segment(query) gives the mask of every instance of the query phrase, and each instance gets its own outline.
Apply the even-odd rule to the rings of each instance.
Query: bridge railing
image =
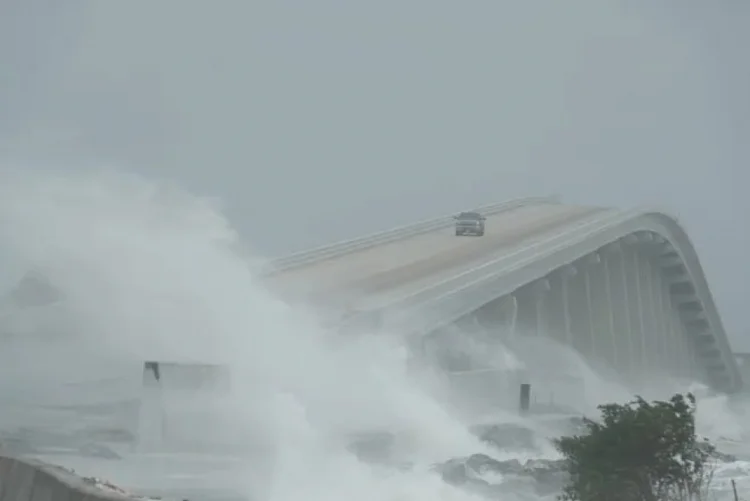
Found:
[[[453,217],[455,213],[445,215],[402,226],[361,237],[296,253],[273,260],[267,266],[264,271],[267,274],[277,273],[310,264],[314,262],[335,258],[349,253],[368,249],[372,247],[396,241],[406,237],[427,233],[436,230],[450,227],[454,222]],[[560,199],[556,195],[546,197],[533,197],[521,198],[482,206],[471,209],[489,216],[526,206],[548,204],[560,204]]]

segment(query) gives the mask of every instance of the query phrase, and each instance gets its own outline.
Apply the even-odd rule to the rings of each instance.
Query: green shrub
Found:
[[[624,404],[610,404],[598,406],[602,416],[599,421],[584,419],[586,434],[564,437],[556,441],[556,446],[566,459],[570,478],[560,499],[564,501],[643,501],[702,500],[711,477],[710,459],[716,450],[710,443],[698,439],[695,430],[695,397],[691,394],[684,395],[677,394],[668,401],[655,401],[650,403],[639,397],[635,401]]]

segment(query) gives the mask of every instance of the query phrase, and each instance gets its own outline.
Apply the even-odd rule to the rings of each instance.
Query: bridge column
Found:
[[[550,293],[551,289],[551,284],[547,278],[538,280],[531,285],[532,292],[534,296],[536,324],[536,336],[542,336],[553,337],[552,332],[553,327],[550,321],[551,313],[550,303],[553,301]]]
[[[574,334],[572,328],[572,299],[571,295],[575,293],[573,282],[578,273],[577,267],[571,265],[566,265],[557,272],[561,283],[561,300],[563,312],[563,329],[565,336],[565,341],[568,346],[575,347],[574,338]]]
[[[668,320],[668,345],[671,349],[673,354],[673,364],[676,369],[674,373],[682,377],[690,377],[693,369],[692,356],[688,351],[685,337],[681,327],[681,322],[677,310],[677,306],[674,302],[668,286],[664,288],[665,300],[667,310],[666,313]]]
[[[668,373],[673,373],[676,368],[674,362],[674,357],[669,345],[669,330],[668,318],[666,316],[664,274],[659,262],[652,257],[651,261],[654,301],[654,312],[656,324],[656,328],[654,335],[660,356],[658,360],[660,365],[666,369]]]
[[[548,320],[547,335],[568,346],[572,346],[573,342],[571,327],[569,288],[568,280],[575,274],[574,267],[567,265],[550,274],[547,278],[551,287],[548,293],[544,293],[545,309]]]
[[[683,351],[686,357],[689,378],[693,381],[701,382],[705,383],[706,381],[701,364],[700,358],[693,341],[690,337],[689,333],[685,326],[678,308],[675,315],[678,324],[679,332],[682,338],[683,346]]]
[[[696,360],[698,373],[703,380],[710,384],[716,384],[717,371],[714,368],[721,365],[721,352],[716,345],[716,341],[705,313],[701,308],[692,308],[688,307],[681,311],[682,317],[694,356]],[[721,386],[720,382],[717,386]]]
[[[513,295],[516,299],[516,323],[514,331],[516,336],[529,336],[536,335],[537,331],[537,299],[531,284],[528,284],[514,291]]]
[[[514,338],[516,334],[516,328],[518,313],[518,302],[514,294],[509,294],[493,301],[485,305],[476,311],[474,315],[477,319],[477,323],[482,330],[487,333],[488,338],[494,340],[505,340]]]
[[[692,378],[699,372],[694,353],[691,351],[680,313],[685,303],[695,303],[694,291],[686,270],[680,256],[671,244],[667,242],[662,242],[659,262],[662,268],[662,274],[664,278],[664,300],[665,306],[668,310],[669,332],[670,336],[667,337],[667,345],[672,355],[674,371],[673,372],[681,377]]]
[[[638,374],[638,370],[641,360],[641,336],[637,327],[639,314],[637,293],[638,285],[635,278],[637,273],[634,248],[623,240],[631,240],[627,238],[619,241],[620,252],[618,256],[619,260],[620,278],[624,308],[618,337],[621,341],[621,345],[628,355],[627,363],[623,367],[631,377]]]
[[[690,363],[690,377],[698,381],[707,382],[707,376],[702,359],[702,355],[713,354],[715,347],[707,346],[706,342],[712,343],[713,337],[709,329],[709,325],[703,314],[702,307],[698,299],[694,294],[693,284],[682,282],[672,283],[673,297],[676,303],[677,317],[679,321],[685,344],[685,351]]]
[[[644,336],[644,348],[648,354],[645,358],[648,362],[647,369],[662,372],[668,372],[667,368],[663,365],[666,359],[666,354],[662,341],[663,335],[658,308],[659,302],[659,292],[661,269],[658,267],[654,268],[652,247],[647,247],[641,252],[640,280],[644,292],[641,296],[642,302],[642,328]]]
[[[504,337],[508,339],[514,339],[516,335],[516,329],[518,314],[518,302],[515,294],[511,294],[500,299],[500,303],[498,306],[503,323]]]
[[[614,326],[613,310],[615,306],[613,299],[610,277],[609,262],[605,252],[601,251],[592,254],[586,258],[588,264],[586,268],[585,281],[586,299],[591,315],[591,322],[590,329],[592,349],[603,361],[614,366],[617,366],[617,352],[614,337],[615,333]]]
[[[607,246],[605,256],[605,264],[608,274],[608,285],[613,303],[612,316],[612,336],[613,348],[616,352],[616,360],[615,365],[621,374],[632,374],[633,351],[631,331],[630,307],[628,295],[627,263],[624,250],[621,244],[615,243]]]
[[[517,298],[514,293],[508,296],[508,302],[511,313],[509,317],[508,330],[508,334],[511,339],[515,339],[517,334],[518,312],[518,302]]]
[[[669,292],[669,287],[666,283],[662,291],[663,298],[662,302],[664,309],[663,313],[665,321],[665,328],[664,344],[669,349],[670,357],[670,366],[673,368],[672,373],[680,377],[685,375],[684,361],[679,333],[677,332],[674,315],[671,295]]]
[[[594,266],[593,258],[589,257],[575,262],[571,267],[573,274],[567,280],[568,287],[569,319],[573,347],[586,358],[591,359],[596,358],[596,340],[593,319],[591,285],[591,279],[588,267],[590,262]]]
[[[645,289],[646,283],[643,279],[641,268],[642,267],[641,244],[638,235],[629,235],[622,239],[623,247],[623,256],[625,271],[626,291],[629,309],[629,321],[631,340],[631,369],[633,375],[639,375],[649,367],[649,348],[646,337],[645,324],[645,310],[643,297],[646,293]]]

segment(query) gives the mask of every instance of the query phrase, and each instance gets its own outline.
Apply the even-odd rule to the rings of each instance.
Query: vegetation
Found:
[[[585,434],[560,438],[555,444],[565,458],[570,478],[560,498],[563,501],[681,501],[704,499],[712,474],[710,459],[716,451],[709,442],[697,438],[695,430],[695,397],[691,394],[683,395],[677,394],[668,401],[655,401],[650,403],[639,397],[635,401],[625,404],[600,405],[601,421],[584,420]]]

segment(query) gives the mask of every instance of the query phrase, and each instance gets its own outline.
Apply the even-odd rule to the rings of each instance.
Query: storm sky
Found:
[[[5,0],[0,7],[0,163],[65,170],[84,165],[112,165],[155,177],[177,180],[195,193],[221,197],[232,221],[257,251],[277,255],[476,205],[522,196],[556,193],[569,203],[627,206],[656,204],[678,215],[696,244],[735,349],[750,349],[744,313],[750,293],[750,224],[750,199],[744,194],[750,178],[750,58],[750,3],[737,0],[602,1],[458,2],[448,0],[271,2],[176,0],[107,2],[91,0]]]

